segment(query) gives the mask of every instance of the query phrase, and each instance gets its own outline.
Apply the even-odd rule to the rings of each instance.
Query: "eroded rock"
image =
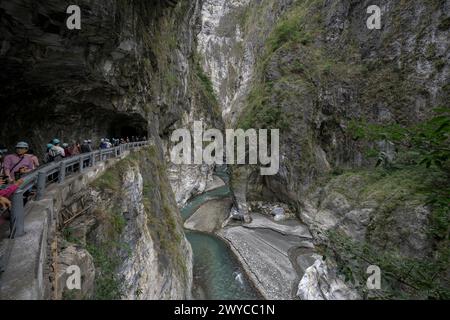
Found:
[[[318,257],[314,264],[307,269],[298,286],[297,296],[303,300],[355,300],[360,298],[357,292],[349,287],[344,281],[337,277],[336,273],[328,267],[327,263],[322,258]]]

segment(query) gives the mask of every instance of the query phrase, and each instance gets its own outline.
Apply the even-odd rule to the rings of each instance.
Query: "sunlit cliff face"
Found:
[[[202,65],[206,73],[210,76],[215,92],[217,95],[223,112],[223,116],[226,121],[229,118],[232,104],[244,94],[251,77],[254,57],[247,47],[246,39],[243,38],[243,32],[241,22],[239,17],[248,9],[249,0],[236,0],[232,1],[220,0],[204,0],[202,8],[202,21],[201,30],[198,36],[198,50],[203,58]]]

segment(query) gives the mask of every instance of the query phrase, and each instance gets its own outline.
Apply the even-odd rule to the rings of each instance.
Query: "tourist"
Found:
[[[88,153],[92,152],[92,149],[90,143],[89,145],[89,140],[84,140],[83,144],[81,146],[81,153]]]
[[[11,207],[11,201],[5,197],[0,196],[0,226],[4,224],[9,217],[9,211]]]
[[[69,146],[69,144],[65,143],[63,143],[62,146],[63,150],[64,148],[65,157],[70,157],[72,156]]]
[[[19,187],[23,184],[24,180],[22,179],[18,179],[18,180],[14,182],[15,183],[8,186],[8,187],[2,190],[0,190],[0,197],[4,197],[10,199],[10,198]]]
[[[10,218],[9,208],[10,210],[11,208],[11,203],[10,199],[11,197],[18,188],[22,185],[24,181],[20,179],[13,184],[2,190],[0,190],[0,225],[1,225],[6,222],[6,220]]]
[[[8,178],[10,183],[14,181],[19,179],[16,179],[23,174],[30,171],[34,169],[34,164],[32,158],[25,155],[29,148],[28,144],[25,142],[18,142],[15,148],[16,153],[8,155],[4,158],[4,173]]]
[[[44,161],[45,163],[49,163],[54,161],[53,157],[50,155],[50,151],[53,147],[53,144],[47,144],[46,147],[46,152],[44,157]]]
[[[47,151],[44,159],[46,163],[55,162],[62,160],[63,156],[61,153],[61,150],[54,145],[50,143],[51,144],[47,144]]]
[[[0,196],[0,209],[1,207],[2,211],[4,211],[11,208],[11,203],[9,199],[5,197]]]
[[[40,164],[39,161],[38,157],[35,155],[33,150],[31,149],[29,149],[25,155],[25,156],[30,157],[33,163],[33,170],[39,167]]]
[[[58,151],[61,156],[61,157],[65,157],[65,153],[64,148],[59,145],[61,144],[60,140],[55,138],[55,139],[52,140],[52,143],[57,151]]]
[[[92,140],[88,139],[88,143],[90,151],[91,153],[93,151],[92,142]]]
[[[80,154],[81,152],[81,147],[79,142],[73,142],[73,143],[68,149],[68,151],[71,156],[75,156]]]
[[[0,187],[6,183],[7,183],[7,178],[4,173],[4,166],[3,164],[5,155],[6,155],[8,150],[4,147],[5,146],[0,145]]]
[[[104,138],[102,138],[99,146],[99,149],[106,149],[107,147],[107,146],[106,142]]]

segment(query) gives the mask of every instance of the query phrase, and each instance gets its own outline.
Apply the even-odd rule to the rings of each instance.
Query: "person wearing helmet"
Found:
[[[62,160],[63,156],[62,156],[60,148],[59,148],[52,143],[48,143],[46,147],[47,150],[45,155],[45,159],[44,159],[46,163],[55,162]]]
[[[34,169],[34,164],[32,158],[25,155],[29,149],[28,143],[24,142],[18,142],[15,148],[15,154],[11,154],[6,156],[4,160],[4,173],[8,178],[10,183],[19,179],[21,175],[22,175]]]
[[[69,145],[68,143],[63,143],[62,146],[63,150],[64,148],[65,157],[70,157],[72,155],[70,150]]]
[[[54,160],[52,155],[50,151],[54,147],[53,144],[50,143],[46,145],[46,151],[44,159],[45,164],[46,163],[53,162]]]
[[[87,153],[92,152],[92,148],[89,142],[89,140],[84,140],[83,144],[81,146],[81,153]]]
[[[65,157],[65,153],[64,148],[63,148],[59,145],[61,144],[60,140],[55,138],[55,139],[52,140],[52,144],[53,144],[55,148],[58,152],[61,157]]]
[[[99,149],[105,149],[107,148],[107,144],[106,139],[102,138],[100,141]]]

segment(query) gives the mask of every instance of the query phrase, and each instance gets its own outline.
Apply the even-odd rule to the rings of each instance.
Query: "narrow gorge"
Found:
[[[90,139],[95,146],[105,137],[145,136],[148,144],[70,179],[64,186],[50,188],[45,199],[52,212],[40,252],[46,251],[38,265],[43,277],[37,280],[44,299],[205,300],[343,300],[372,299],[450,299],[449,282],[450,169],[449,52],[450,1],[342,0],[137,0],[76,1],[81,10],[81,30],[66,29],[66,1],[0,1],[0,103],[3,114],[0,120],[0,144],[11,151],[18,141],[27,141],[42,162],[47,142],[57,137],[62,141],[75,142]],[[205,128],[224,133],[230,130],[279,129],[279,169],[276,175],[260,175],[263,164],[207,164],[175,164],[172,151],[178,142],[172,134],[183,128],[193,132],[199,120]],[[33,297],[25,282],[14,278],[0,262],[0,299]],[[82,290],[67,290],[68,267],[78,265],[82,275]],[[369,5],[381,7],[381,29],[368,30]],[[381,272],[381,288],[371,289],[367,284],[373,266]],[[30,208],[42,209],[40,203],[31,201]],[[0,258],[7,244],[0,242]]]

